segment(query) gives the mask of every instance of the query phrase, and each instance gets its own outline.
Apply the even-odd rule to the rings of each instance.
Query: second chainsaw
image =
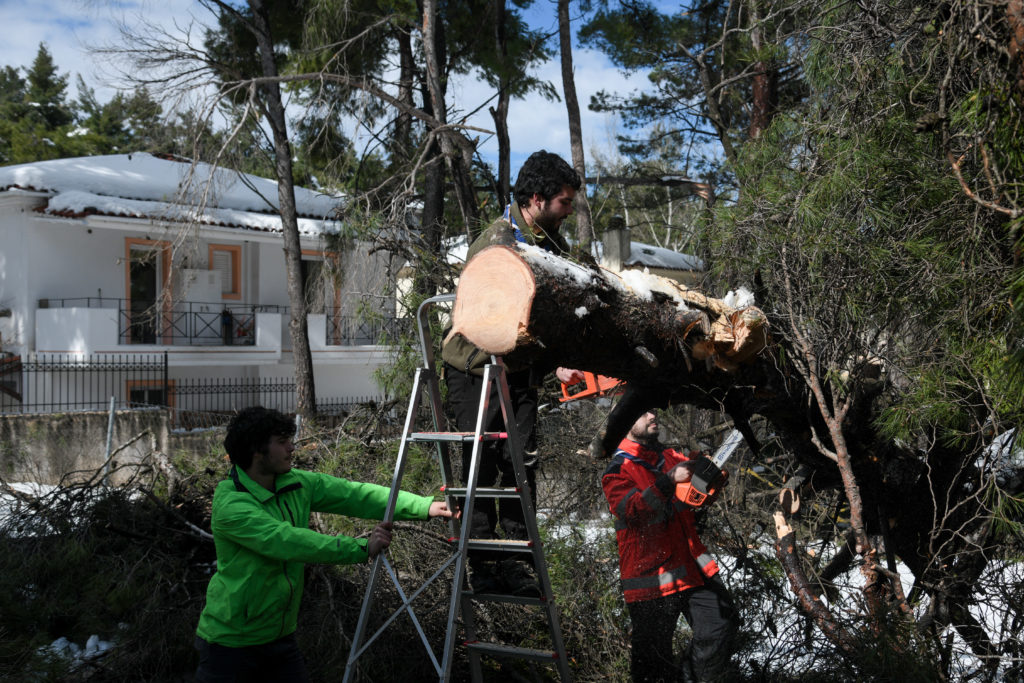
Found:
[[[676,497],[685,504],[698,508],[707,503],[726,482],[728,478],[728,472],[722,468],[743,441],[743,437],[739,430],[733,429],[725,439],[713,456],[709,457],[702,454],[685,464],[691,471],[691,478],[686,482],[676,484]]]

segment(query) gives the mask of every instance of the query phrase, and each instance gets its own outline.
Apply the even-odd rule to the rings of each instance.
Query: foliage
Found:
[[[746,123],[712,111],[716,98],[733,89],[705,81],[695,92],[705,121],[730,123],[719,135],[737,193],[715,210],[696,240],[722,287],[748,282],[771,317],[788,398],[798,405],[811,405],[805,428],[814,434],[813,448],[806,437],[784,439],[782,452],[815,473],[815,493],[839,491],[848,500],[854,532],[866,534],[888,561],[903,560],[918,582],[904,618],[912,614],[920,596],[933,601],[927,613],[915,613],[919,624],[937,619],[935,631],[916,631],[887,607],[865,607],[855,620],[875,624],[877,652],[918,652],[916,660],[945,668],[940,675],[962,675],[937,634],[950,627],[983,659],[1010,647],[1004,635],[979,628],[966,607],[981,596],[973,586],[1005,536],[995,533],[1012,507],[986,504],[989,488],[1009,486],[996,501],[1019,495],[1020,482],[996,474],[1008,465],[1010,449],[991,450],[992,438],[1015,430],[1022,416],[1019,358],[1021,319],[1013,283],[1019,282],[1018,238],[1020,166],[1019,144],[1007,137],[1020,128],[1020,90],[1010,86],[1016,66],[985,46],[1006,45],[1010,26],[987,2],[931,3],[875,2],[866,6],[774,4],[789,19],[766,32],[800,70],[796,100],[780,96],[770,125],[755,136],[746,136]],[[715,42],[720,64],[749,61],[743,47]],[[787,431],[779,402],[760,407],[774,427]],[[862,676],[873,675],[868,661],[851,654],[846,661]],[[769,24],[751,20],[743,33],[752,37]],[[681,50],[705,49],[699,38],[690,38]],[[695,86],[701,75],[695,72],[685,82]],[[847,463],[853,479],[839,474]],[[719,20],[716,31],[733,25]],[[996,676],[994,663],[983,676]]]

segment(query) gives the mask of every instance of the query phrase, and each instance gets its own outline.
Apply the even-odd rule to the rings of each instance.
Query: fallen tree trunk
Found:
[[[692,399],[691,403],[721,408],[721,389],[736,384],[735,372],[767,347],[768,334],[766,317],[754,306],[736,307],[665,278],[631,270],[620,275],[596,266],[584,267],[528,245],[488,247],[469,261],[460,278],[454,310],[452,334],[460,333],[483,351],[504,357],[509,364],[536,366],[546,371],[560,365],[590,371],[625,380],[631,393],[609,419],[608,440],[613,447],[631,423],[644,410],[671,402],[677,391],[706,392],[709,400]]]
[[[653,378],[671,371],[675,377],[716,370],[731,372],[767,346],[767,323],[763,314],[753,306],[736,308],[666,278],[634,271],[619,275],[599,267],[585,267],[528,246],[486,248],[470,261],[461,275],[453,317],[453,333],[460,333],[484,351],[524,361],[576,367],[622,378]]]

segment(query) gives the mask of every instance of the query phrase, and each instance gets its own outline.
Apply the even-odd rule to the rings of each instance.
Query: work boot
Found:
[[[501,576],[505,590],[508,594],[523,597],[541,597],[541,589],[535,571],[529,562],[513,558],[504,560],[500,564]]]
[[[470,585],[474,593],[500,593],[504,591],[504,583],[501,576],[499,567],[497,562],[480,560],[470,564]]]

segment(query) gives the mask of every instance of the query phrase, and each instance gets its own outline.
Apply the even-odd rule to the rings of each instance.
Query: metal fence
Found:
[[[293,378],[253,378],[175,377],[168,365],[167,353],[157,354],[107,354],[85,357],[57,354],[38,354],[23,360],[13,358],[0,364],[0,413],[46,413],[107,410],[112,396],[121,407],[161,407],[169,409],[174,427],[186,429],[224,424],[237,410],[254,405],[262,405],[289,414],[294,412],[296,404],[296,388]],[[326,415],[344,414],[360,404],[383,401],[381,396],[323,397],[317,401],[318,411]]]
[[[390,344],[400,337],[412,333],[413,318],[341,316],[340,309],[329,309],[326,316],[326,345],[335,345],[348,346]]]

